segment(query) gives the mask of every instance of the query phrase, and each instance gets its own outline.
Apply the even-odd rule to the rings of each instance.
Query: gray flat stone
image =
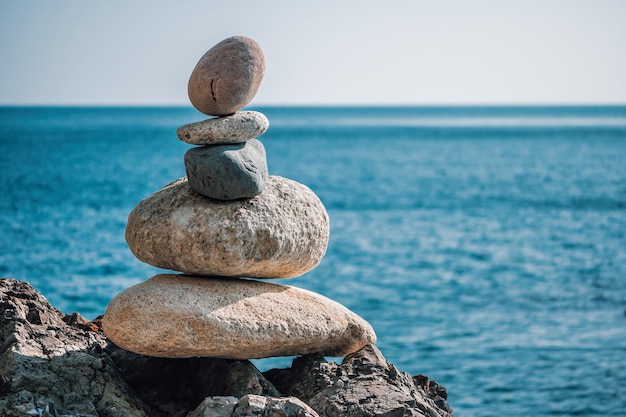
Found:
[[[214,145],[240,143],[259,136],[263,134],[269,126],[269,122],[264,114],[254,111],[241,111],[233,114],[233,115],[209,119],[184,125],[177,129],[177,136],[182,141],[192,145]]]
[[[184,162],[189,184],[194,191],[203,196],[219,200],[234,200],[254,197],[262,192],[268,177],[268,170],[265,149],[262,143],[256,139],[252,139],[242,143],[223,145],[212,145],[193,148],[186,152]]]

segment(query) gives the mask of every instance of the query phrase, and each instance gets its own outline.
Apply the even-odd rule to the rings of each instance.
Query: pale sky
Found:
[[[327,1],[214,1],[110,0],[104,1],[0,0],[0,104],[90,104],[189,105],[186,87],[190,72],[204,52],[227,36],[244,35],[255,39],[265,52],[266,76],[252,105],[275,104],[427,104],[626,104],[626,0],[549,0]]]

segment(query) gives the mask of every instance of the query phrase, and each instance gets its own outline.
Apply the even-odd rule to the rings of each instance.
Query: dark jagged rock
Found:
[[[405,416],[452,417],[451,410],[446,401],[447,395],[444,388],[422,376],[421,383],[416,383],[412,377],[406,373],[398,371],[394,365],[388,363],[377,348],[371,344],[346,357],[341,365],[327,362],[321,355],[308,355],[295,359],[291,368],[270,370],[264,374],[283,394],[297,397],[306,403],[322,417],[332,417],[349,416],[355,417],[378,416]]]
[[[188,411],[195,409],[207,396],[234,396],[238,398],[250,394],[280,397],[280,394],[249,361],[202,358],[172,359],[149,357],[132,353],[111,344],[110,355],[129,385],[133,387],[139,398],[151,405],[154,415],[171,416],[185,416]]]
[[[67,316],[50,305],[47,300],[27,283],[9,279],[0,279],[0,382],[0,415],[8,417],[37,415],[42,416],[68,415],[121,417],[126,416],[148,416],[148,408],[140,401],[121,377],[115,365],[103,349],[108,345],[103,333],[91,331],[98,324],[90,324],[77,314]]]
[[[387,362],[378,349],[370,345],[347,357],[341,365],[327,362],[320,355],[309,355],[295,359],[292,368],[269,371],[262,375],[249,361],[203,358],[171,359],[147,357],[126,351],[109,342],[101,330],[99,320],[87,321],[78,314],[65,315],[50,305],[47,300],[27,283],[10,279],[0,279],[0,416],[7,417],[39,416],[44,417],[148,417],[222,416],[226,417],[267,416],[301,417],[306,416],[430,416],[451,417],[451,411],[446,402],[447,394],[444,388],[422,375],[412,378]]]

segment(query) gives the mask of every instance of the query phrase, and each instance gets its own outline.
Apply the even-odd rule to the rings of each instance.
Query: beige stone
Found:
[[[103,328],[108,338],[124,349],[150,356],[179,358],[200,356],[236,359],[246,359],[319,353],[330,356],[342,356],[356,351],[367,344],[376,343],[375,333],[367,322],[340,304],[316,293],[293,287],[251,280],[239,279],[195,277],[184,275],[162,274],[129,288],[117,295],[108,306],[103,319]]]
[[[218,117],[205,120],[184,125],[177,129],[177,136],[182,141],[192,145],[214,145],[240,143],[257,137],[263,134],[269,126],[269,122],[266,116],[259,112],[253,111],[239,111],[230,116]]]
[[[202,56],[192,72],[188,85],[188,93],[192,105],[201,112],[209,115],[222,116],[234,113],[242,108],[251,101],[257,92],[265,71],[265,62],[262,50],[255,40],[242,36],[233,36],[222,41],[215,45]]]
[[[227,201],[212,200],[193,192],[185,178],[168,185],[142,201],[130,214],[126,230],[126,239],[131,250],[138,259],[157,267],[197,275],[230,276],[268,278],[285,278],[298,276],[316,267],[326,252],[329,236],[329,222],[327,212],[318,197],[307,187],[295,181],[275,176],[270,176],[262,193],[251,199]]]

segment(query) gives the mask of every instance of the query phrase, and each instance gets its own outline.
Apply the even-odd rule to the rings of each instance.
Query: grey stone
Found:
[[[268,173],[265,150],[261,142],[254,138],[246,142],[236,144],[204,146],[193,148],[187,151],[184,158],[185,167],[190,187],[197,193],[206,197],[221,200],[233,200],[245,198],[251,198],[261,193],[267,181]]]
[[[211,396],[213,397],[208,397],[202,401],[198,407],[187,415],[187,417],[232,417],[235,409],[239,402],[238,398],[233,396]]]
[[[139,203],[129,216],[126,231],[126,239],[131,250],[138,259],[157,267],[178,271],[193,275],[253,277],[264,278],[286,278],[301,275],[317,266],[326,252],[329,236],[329,221],[325,208],[317,196],[307,187],[294,181],[270,175],[264,191],[253,199],[226,201],[208,199],[192,191],[186,179],[182,179],[170,184]]]
[[[298,355],[315,352],[331,356],[344,356],[377,339],[371,326],[363,319],[340,304],[316,293],[293,287],[245,279],[222,279],[169,274],[162,274],[124,290],[110,302],[103,319],[103,327],[106,334],[114,343],[126,349],[143,355],[172,358],[205,357],[243,359]]]
[[[234,113],[250,102],[257,92],[265,71],[265,62],[263,53],[259,45],[252,39],[242,36],[235,36],[226,39],[215,45],[202,56],[192,72],[188,85],[188,93],[192,105],[201,112],[210,115],[220,116]]]
[[[264,417],[318,417],[317,413],[302,401],[294,397],[275,398],[266,396],[262,396],[251,394],[240,398],[239,403],[234,412],[233,417],[251,417],[255,416]]]
[[[149,407],[136,398],[131,388],[120,377],[115,366],[104,351],[107,343],[103,333],[98,332],[98,324],[88,322],[78,314],[65,315],[51,306],[45,298],[26,283],[10,279],[0,279],[0,416],[60,415],[73,416],[99,416],[121,417],[150,415]]]
[[[187,415],[187,417],[319,417],[317,413],[300,400],[294,397],[277,398],[252,394],[244,396],[238,400],[236,397],[208,397],[192,412]]]
[[[240,111],[228,116],[213,118],[184,125],[177,129],[177,135],[180,140],[189,144],[196,145],[213,145],[239,143],[252,139],[261,135],[266,131],[269,126],[269,122],[265,115],[259,112],[253,111]]]
[[[265,377],[273,383],[283,395],[296,396],[310,406],[322,417],[332,417],[353,416],[357,417],[392,416],[452,417],[452,411],[441,394],[446,391],[440,386],[434,390],[424,388],[423,379],[414,378],[403,372],[398,371],[395,366],[387,362],[380,351],[374,345],[367,345],[357,352],[345,357],[341,365],[327,361],[320,355],[308,355],[294,360],[291,368],[283,369],[274,369],[264,373]]]

